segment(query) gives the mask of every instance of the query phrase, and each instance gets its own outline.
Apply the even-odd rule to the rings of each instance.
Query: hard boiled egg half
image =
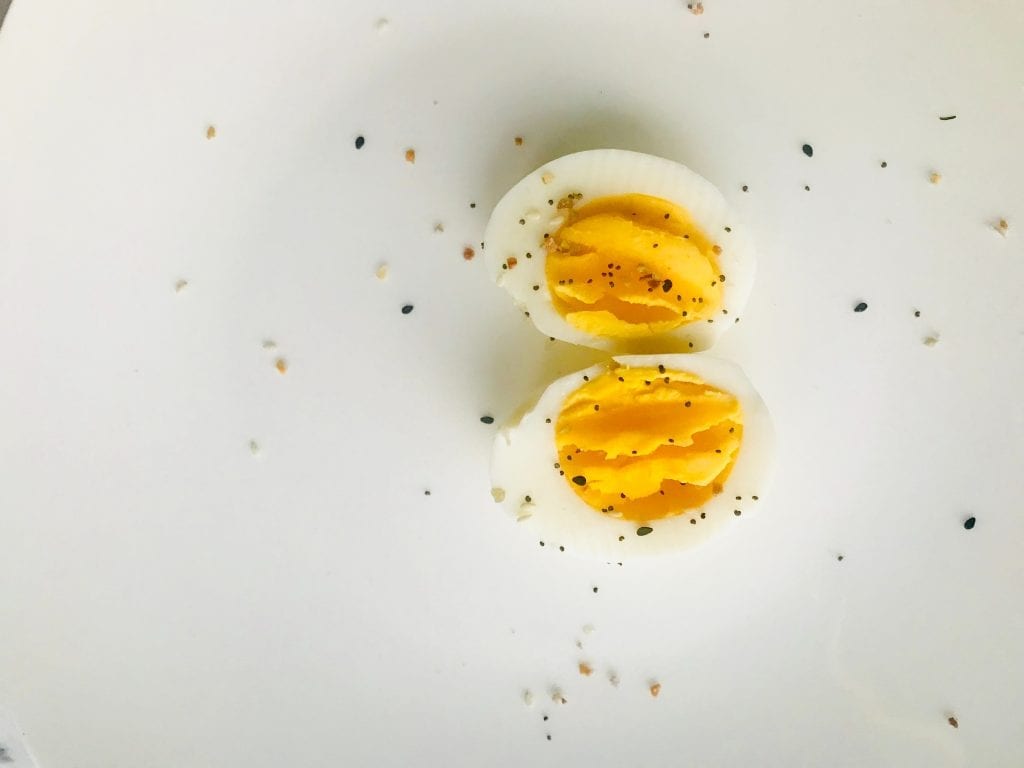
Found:
[[[495,438],[492,461],[492,494],[514,520],[545,546],[564,547],[569,553],[612,562],[682,548],[703,540],[710,532],[755,511],[763,496],[774,453],[773,425],[765,405],[741,369],[733,363],[701,354],[621,356],[556,380],[518,421],[504,427]]]
[[[521,180],[502,198],[491,215],[484,237],[487,268],[543,334],[572,343],[618,352],[664,350],[697,351],[711,347],[723,331],[739,321],[751,289],[755,268],[754,246],[719,191],[711,183],[678,162],[631,151],[604,149],[569,154],[542,166]]]

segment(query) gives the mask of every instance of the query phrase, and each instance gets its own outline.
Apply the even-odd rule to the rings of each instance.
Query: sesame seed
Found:
[[[355,142],[355,147],[357,150],[362,148],[365,143],[364,137],[360,135],[356,137]]]
[[[401,307],[401,311],[403,315],[408,315],[413,311],[414,307],[412,304],[407,304]]]
[[[809,144],[804,143],[802,147],[803,153],[808,157],[812,157],[814,152],[813,147]]]
[[[587,481],[585,476],[577,475],[572,478],[572,482],[580,486],[585,485]]]
[[[865,311],[868,307],[868,303],[861,301],[854,306],[854,311],[857,313],[861,313]]]
[[[974,528],[976,523],[976,517],[972,516],[963,521],[963,526],[966,530],[970,530]]]
[[[485,415],[480,417],[480,421],[485,424],[494,424],[494,418],[489,415]]]
[[[636,534],[639,536],[644,536],[648,535],[653,532],[653,528],[646,526],[642,526],[636,529]]]

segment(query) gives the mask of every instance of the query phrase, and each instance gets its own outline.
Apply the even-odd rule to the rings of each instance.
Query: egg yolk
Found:
[[[570,487],[587,505],[605,514],[634,521],[652,521],[677,515],[700,506],[720,492],[733,467],[740,448],[743,423],[740,403],[735,396],[709,385],[694,374],[660,367],[615,368],[585,383],[566,398],[557,419],[555,431],[559,467]]]
[[[557,203],[566,217],[554,235],[545,235],[544,244],[546,251],[545,276],[555,308],[570,324],[592,335],[627,339],[659,334],[688,323],[713,321],[722,304],[724,276],[720,272],[716,256],[722,251],[697,227],[685,209],[661,198],[639,194],[601,197],[577,208],[581,194],[571,194]]]

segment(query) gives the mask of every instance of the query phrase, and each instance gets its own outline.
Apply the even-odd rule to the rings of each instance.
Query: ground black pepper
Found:
[[[414,307],[412,304],[407,304],[401,307],[401,311],[403,315],[408,315],[413,311]]]
[[[573,482],[578,485],[581,486],[585,485],[587,481],[585,476],[577,475],[572,478]]]
[[[645,536],[653,532],[653,528],[646,526],[642,526],[636,529],[636,534],[639,536]]]
[[[854,311],[858,313],[864,312],[868,308],[868,304],[862,301],[854,306]]]
[[[813,147],[809,144],[805,143],[802,147],[803,153],[808,157],[813,157]]]
[[[364,137],[360,135],[356,137],[355,142],[355,147],[357,150],[362,148],[365,143]]]
[[[494,424],[494,418],[489,415],[485,415],[480,418],[481,422],[485,424]]]
[[[966,530],[970,530],[974,528],[976,523],[976,519],[973,515],[964,521],[963,526]]]

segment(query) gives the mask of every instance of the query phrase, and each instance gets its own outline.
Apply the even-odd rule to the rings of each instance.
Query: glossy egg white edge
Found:
[[[729,312],[714,323],[696,322],[650,338],[675,341],[680,349],[692,342],[694,352],[710,348],[724,331],[739,321],[751,290],[756,269],[754,244],[716,186],[680,163],[650,155],[625,150],[597,149],[563,156],[536,169],[511,188],[496,205],[484,234],[485,265],[496,282],[509,291],[520,310],[528,311],[535,326],[545,335],[573,343],[619,353],[646,351],[642,340],[598,338],[571,325],[555,309],[545,278],[544,233],[554,233],[564,220],[556,208],[558,200],[571,193],[582,192],[584,204],[594,199],[611,195],[638,193],[662,198],[685,208],[705,234],[723,249],[718,261],[725,278],[722,307]],[[510,256],[518,260],[514,269],[502,269]]]
[[[701,377],[705,382],[737,396],[743,410],[743,438],[735,466],[722,492],[704,505],[676,517],[648,523],[654,532],[641,537],[636,532],[641,523],[605,516],[582,502],[553,464],[559,461],[556,449],[555,428],[564,399],[584,383],[584,375],[592,379],[608,370],[607,362],[559,378],[547,388],[533,407],[525,412],[518,421],[504,426],[495,437],[491,466],[492,496],[522,531],[549,547],[564,546],[567,553],[584,558],[612,562],[680,550],[702,542],[714,531],[739,522],[762,506],[774,462],[775,434],[769,411],[742,369],[734,363],[704,354],[622,355],[612,358],[622,366],[635,367],[665,365],[667,369],[691,372]]]

